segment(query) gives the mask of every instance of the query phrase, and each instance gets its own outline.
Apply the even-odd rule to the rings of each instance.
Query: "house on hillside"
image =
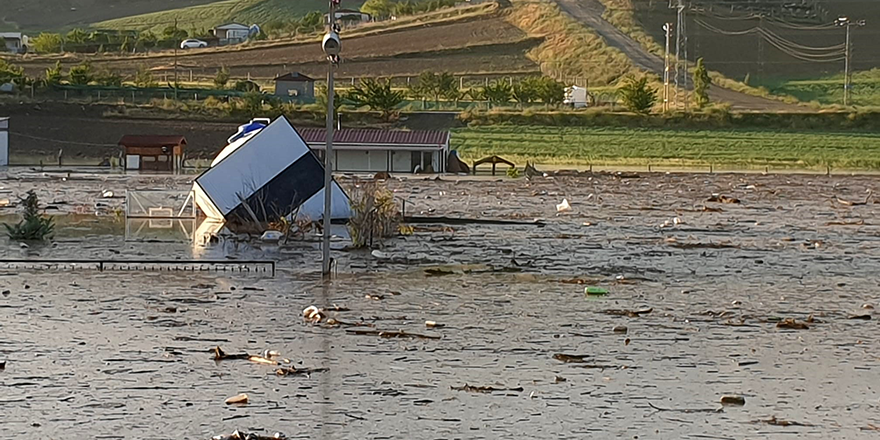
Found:
[[[378,172],[405,173],[423,172],[428,173],[446,173],[448,164],[450,136],[449,131],[361,129],[344,129],[334,131],[332,169],[337,172],[372,173]],[[326,130],[321,128],[304,128],[297,130],[311,150],[323,161],[326,145]]]
[[[315,101],[314,80],[311,78],[298,72],[292,72],[275,78],[275,91],[274,95],[284,100],[300,102],[301,103],[311,103]]]
[[[22,54],[27,52],[28,48],[28,37],[20,32],[0,32],[0,40],[3,44],[0,47],[0,51]]]
[[[338,9],[335,14],[337,23],[342,26],[370,22],[372,18],[371,14],[352,9]],[[324,21],[326,25],[329,21],[329,14],[324,14]]]
[[[229,23],[213,28],[212,31],[213,35],[218,39],[220,45],[237,44],[247,41],[251,32],[251,28],[246,25],[238,23]]]

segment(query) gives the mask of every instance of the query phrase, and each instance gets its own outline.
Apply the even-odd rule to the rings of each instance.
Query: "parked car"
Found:
[[[188,39],[181,42],[180,47],[182,49],[200,48],[204,48],[208,46],[207,42],[196,39]]]

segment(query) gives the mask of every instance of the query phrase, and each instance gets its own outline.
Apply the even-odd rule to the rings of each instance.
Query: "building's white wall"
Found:
[[[392,167],[391,171],[398,173],[408,173],[413,171],[412,166],[412,153],[409,151],[392,151]]]
[[[343,150],[334,152],[336,156],[336,170],[344,172],[374,172],[387,171],[388,167],[388,150],[382,150],[361,151],[355,150]]]
[[[9,151],[8,138],[8,132],[0,127],[0,166],[8,166],[8,155]]]
[[[138,170],[140,167],[140,156],[138,155],[127,155],[126,158],[126,169],[129,170]]]

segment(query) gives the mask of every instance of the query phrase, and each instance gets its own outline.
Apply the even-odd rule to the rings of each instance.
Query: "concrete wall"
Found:
[[[0,166],[8,166],[8,153],[9,149],[8,136],[8,120],[0,120]]]

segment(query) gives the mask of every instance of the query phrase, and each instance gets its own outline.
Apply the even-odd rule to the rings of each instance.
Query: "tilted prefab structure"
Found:
[[[231,222],[272,221],[295,213],[298,219],[318,220],[323,218],[324,198],[324,168],[298,133],[284,116],[266,125],[264,121],[256,120],[241,127],[238,133],[230,138],[230,144],[220,152],[209,169],[196,178],[193,190],[196,203],[207,217]],[[349,218],[351,213],[349,198],[334,180],[331,214],[333,219]]]

